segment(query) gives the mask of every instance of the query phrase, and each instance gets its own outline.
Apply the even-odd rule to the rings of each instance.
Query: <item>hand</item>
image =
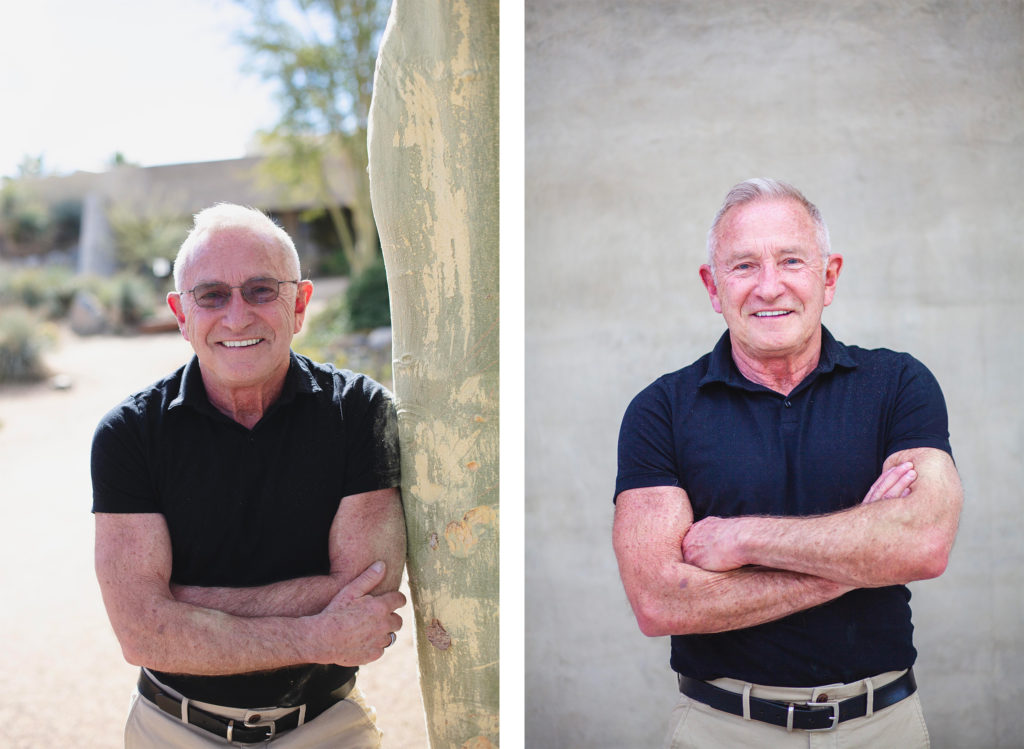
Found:
[[[683,562],[711,572],[723,572],[743,567],[746,563],[741,557],[738,539],[738,531],[742,518],[722,518],[710,516],[690,526],[682,541]]]
[[[912,462],[905,462],[885,470],[874,483],[861,503],[866,504],[880,500],[907,497],[911,492],[913,482],[918,478]]]
[[[390,633],[400,631],[403,619],[394,611],[406,603],[405,595],[395,591],[376,596],[368,595],[385,578],[386,566],[383,562],[376,562],[340,590],[319,615],[314,616],[316,636],[324,652],[317,662],[351,666],[363,665],[379,658],[391,642]]]

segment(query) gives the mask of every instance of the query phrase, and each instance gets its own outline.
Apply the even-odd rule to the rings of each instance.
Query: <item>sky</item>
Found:
[[[273,126],[278,112],[273,86],[254,73],[243,72],[247,54],[233,36],[247,21],[247,13],[229,0],[0,0],[0,176],[14,176],[24,156],[42,156],[46,172],[102,171],[118,151],[130,162],[147,166],[242,157],[255,131]]]

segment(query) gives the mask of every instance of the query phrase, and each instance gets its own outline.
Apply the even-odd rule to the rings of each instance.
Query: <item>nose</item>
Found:
[[[772,263],[766,263],[761,266],[758,274],[756,291],[764,299],[768,300],[775,299],[782,295],[785,290],[781,274],[778,268]]]
[[[240,288],[233,288],[231,291],[231,296],[228,302],[223,309],[222,322],[229,327],[236,328],[240,328],[244,327],[249,323],[251,312],[251,307],[242,296]]]

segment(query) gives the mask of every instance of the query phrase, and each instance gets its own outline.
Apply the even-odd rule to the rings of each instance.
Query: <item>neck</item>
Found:
[[[734,346],[732,353],[732,358],[741,374],[749,380],[787,396],[818,366],[821,350],[819,337],[816,345],[801,353],[790,355],[782,354],[775,356],[752,355]]]
[[[248,429],[252,429],[262,418],[266,411],[280,396],[284,385],[284,377],[276,378],[274,382],[251,386],[233,387],[209,382],[204,375],[204,383],[210,403],[219,411]]]

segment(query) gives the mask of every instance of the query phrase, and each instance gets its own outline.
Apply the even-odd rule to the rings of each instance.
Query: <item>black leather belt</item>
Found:
[[[287,730],[291,730],[313,719],[332,706],[345,699],[355,686],[355,677],[345,684],[329,693],[325,698],[296,707],[293,712],[275,720],[263,720],[258,711],[248,711],[246,720],[233,720],[195,707],[190,701],[177,698],[167,693],[142,670],[138,683],[139,693],[164,712],[208,732],[232,742],[251,744],[264,742]]]
[[[810,703],[790,703],[749,696],[750,718],[756,720],[786,728],[810,731],[834,729],[839,723],[866,715],[868,697],[866,693],[842,700],[828,700]],[[712,708],[740,716],[744,715],[742,694],[723,689],[703,681],[679,675],[679,687],[681,693]],[[899,702],[914,693],[917,687],[912,670],[908,670],[905,674],[893,681],[873,690],[873,710],[878,711]]]

